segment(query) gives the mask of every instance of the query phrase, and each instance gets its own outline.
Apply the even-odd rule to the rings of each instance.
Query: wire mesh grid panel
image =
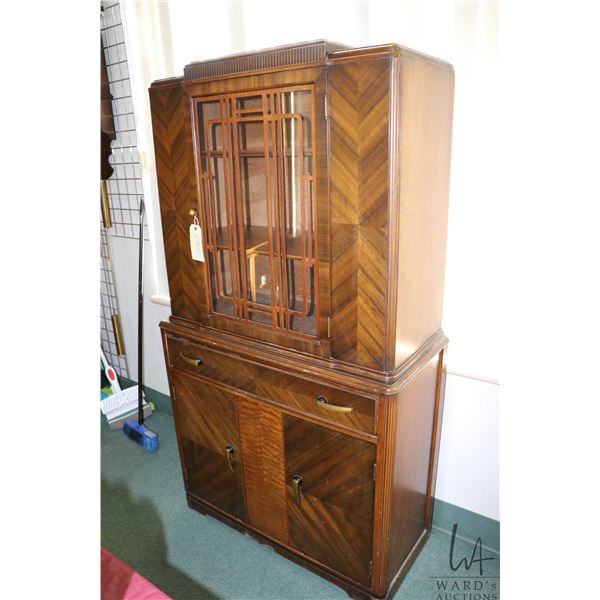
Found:
[[[121,377],[129,378],[127,360],[125,356],[119,356],[116,345],[112,319],[113,315],[118,314],[118,305],[110,248],[110,241],[106,230],[101,227],[101,245],[100,252],[101,256],[100,265],[101,284],[100,291],[100,317],[101,343],[102,349],[107,359]]]
[[[107,69],[109,88],[113,98],[112,102],[116,139],[111,142],[112,153],[109,160],[114,169],[114,173],[108,181],[108,194],[113,226],[110,230],[110,236],[137,239],[139,235],[139,208],[140,198],[143,194],[140,157],[137,145],[137,137],[135,119],[133,108],[129,70],[122,18],[119,2],[107,1],[102,2],[101,21],[101,35]],[[144,239],[149,240],[147,225],[144,225]]]

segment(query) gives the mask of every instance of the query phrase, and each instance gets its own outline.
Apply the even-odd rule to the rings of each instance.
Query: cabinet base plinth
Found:
[[[311,560],[296,553],[291,549],[251,528],[238,520],[195,497],[187,493],[187,503],[190,508],[204,515],[212,517],[233,528],[240,533],[247,535],[286,558],[301,566],[310,570],[316,574],[344,590],[352,600],[391,600],[395,594],[403,580],[428,538],[430,531],[425,530],[413,548],[394,579],[388,591],[384,596],[378,595],[358,587],[315,563]]]

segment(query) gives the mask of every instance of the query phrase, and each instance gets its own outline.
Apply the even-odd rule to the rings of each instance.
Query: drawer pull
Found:
[[[233,472],[235,471],[235,464],[233,461],[233,455],[235,452],[235,448],[231,445],[230,444],[226,446],[226,453],[230,470]]]
[[[353,407],[342,406],[330,404],[326,397],[320,395],[317,399],[317,406],[332,412],[343,413],[349,413],[353,411]]]
[[[295,497],[298,504],[301,504],[301,488],[303,481],[302,477],[299,475],[295,475],[292,477],[292,481],[294,490]]]
[[[184,354],[181,352],[179,352],[179,355],[183,360],[191,365],[196,366],[201,366],[203,363],[203,359],[200,357],[194,357],[188,356]]]

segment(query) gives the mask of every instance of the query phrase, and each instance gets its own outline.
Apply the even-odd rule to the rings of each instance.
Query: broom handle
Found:
[[[141,426],[144,422],[143,407],[143,390],[144,386],[143,381],[143,286],[144,258],[144,232],[143,228],[144,222],[144,204],[143,197],[140,197],[140,213],[139,236],[139,263],[138,286],[138,422]]]

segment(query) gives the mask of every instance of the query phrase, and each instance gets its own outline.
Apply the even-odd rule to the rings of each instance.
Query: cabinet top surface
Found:
[[[380,56],[408,56],[436,64],[441,67],[453,69],[449,63],[394,43],[363,47],[353,47],[340,43],[321,39],[313,41],[285,45],[192,62],[185,66],[183,80],[188,81],[219,78],[256,71],[274,70],[291,67],[313,64],[332,64],[338,62]],[[181,76],[155,81],[153,86],[182,80]]]

